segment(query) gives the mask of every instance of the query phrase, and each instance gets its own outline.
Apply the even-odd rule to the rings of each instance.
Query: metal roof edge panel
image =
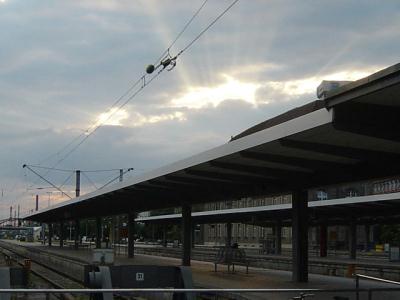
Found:
[[[212,160],[239,152],[251,148],[288,136],[327,124],[331,123],[333,119],[333,111],[323,108],[310,113],[266,129],[259,131],[247,136],[213,148],[179,161],[131,178],[123,182],[119,182],[101,190],[96,191],[57,204],[28,215],[23,218],[31,218],[49,211],[84,201],[129,187],[142,182],[182,170]]]
[[[400,63],[391,66],[381,70],[368,76],[347,84],[328,93],[325,99],[327,107],[331,107],[340,103],[345,102],[359,96],[361,96],[363,93],[360,92],[363,89],[365,90],[365,95],[371,92],[371,88],[366,88],[378,83],[387,80],[387,86],[393,85],[393,84],[400,83]],[[377,89],[381,89],[386,87],[386,85],[384,86],[377,87]]]

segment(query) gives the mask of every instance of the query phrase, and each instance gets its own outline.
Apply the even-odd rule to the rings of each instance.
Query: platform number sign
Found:
[[[139,272],[137,273],[136,274],[136,281],[144,281],[144,273]]]

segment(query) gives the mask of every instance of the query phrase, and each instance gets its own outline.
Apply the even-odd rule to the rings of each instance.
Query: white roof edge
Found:
[[[123,182],[119,182],[112,185],[101,190],[95,191],[51,206],[24,216],[25,218],[46,212],[51,210],[87,200],[94,197],[128,187],[138,183],[142,182],[168,174],[206,162],[215,159],[261,145],[275,140],[330,123],[333,121],[333,111],[323,108],[290,120],[269,128],[262,130],[241,138],[205,151],[187,158],[131,178]]]
[[[334,205],[347,204],[356,204],[361,203],[377,202],[393,200],[400,199],[400,192],[395,192],[397,193],[380,194],[363,196],[352,197],[333,199],[329,200],[317,201],[313,201],[309,202],[309,207],[317,207]]]
[[[320,207],[337,205],[350,204],[358,204],[374,202],[379,202],[400,199],[400,192],[394,193],[384,194],[353,197],[333,199],[329,200],[313,201],[308,201],[308,207]],[[293,204],[280,204],[278,205],[270,205],[228,209],[217,210],[197,212],[192,212],[192,217],[208,216],[239,213],[247,213],[265,211],[273,211],[287,209],[291,209]],[[134,220],[139,221],[165,220],[180,218],[182,217],[182,214],[171,214],[169,215],[163,215],[147,217],[140,217]]]

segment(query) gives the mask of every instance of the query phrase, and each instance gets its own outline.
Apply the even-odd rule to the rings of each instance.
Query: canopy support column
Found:
[[[349,229],[349,252],[350,259],[356,259],[356,254],[357,236],[357,225],[355,221],[354,220],[350,222]]]
[[[182,219],[183,245],[182,265],[185,266],[190,266],[191,262],[191,211],[191,207],[190,205],[186,203],[182,205]]]
[[[52,223],[48,223],[48,232],[49,230],[48,239],[48,246],[51,247],[52,245],[53,229],[53,225]]]
[[[61,249],[64,245],[65,236],[65,232],[64,221],[62,221],[61,220],[59,229],[60,239],[60,247]]]
[[[320,257],[327,257],[327,235],[328,229],[326,224],[321,224],[320,227]]]
[[[299,191],[301,190],[293,192],[292,197],[292,247],[293,263],[292,280],[296,282],[308,282],[308,217],[307,213],[308,207],[308,198],[307,191]]]
[[[274,228],[275,249],[275,254],[280,255],[282,251],[282,225],[280,220],[278,220],[275,225]]]
[[[230,247],[232,244],[232,224],[233,223],[229,222],[227,223],[226,224],[226,247]]]
[[[162,243],[163,247],[167,247],[167,224],[165,224],[161,227],[163,227],[163,238]]]
[[[96,231],[96,248],[99,249],[101,248],[101,244],[102,226],[101,217],[96,217],[96,223],[95,221]]]
[[[80,223],[79,219],[76,219],[75,222],[74,240],[74,249],[77,250],[79,249],[80,229]]]
[[[365,226],[365,247],[364,245],[365,251],[369,251],[370,237],[370,226],[371,225],[367,224]]]
[[[136,214],[132,212],[128,214],[128,258],[133,258],[134,256],[134,247],[135,229],[135,220]]]

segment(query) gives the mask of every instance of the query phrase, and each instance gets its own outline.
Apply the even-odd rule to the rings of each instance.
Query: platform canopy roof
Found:
[[[391,176],[400,174],[400,63],[365,78],[351,83],[328,93],[324,100],[317,100],[259,124],[234,137],[230,142],[166,166],[50,207],[26,216],[24,219],[49,222],[144,211],[179,206],[185,203],[191,204],[236,199],[246,196],[251,196],[288,193],[295,190],[305,189],[332,184]]]

